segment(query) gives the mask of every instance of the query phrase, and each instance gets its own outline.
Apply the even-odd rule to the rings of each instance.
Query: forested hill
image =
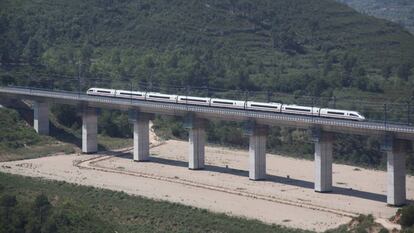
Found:
[[[39,77],[35,72],[65,74],[73,76],[79,72],[80,62],[82,77],[109,77],[115,80],[121,79],[144,80],[150,79],[159,85],[193,85],[248,90],[270,90],[292,93],[330,96],[335,91],[349,90],[393,95],[408,96],[413,95],[414,37],[396,24],[362,15],[347,6],[331,0],[182,0],[86,0],[1,0],[0,5],[0,56],[2,77],[23,80],[29,75]],[[23,68],[15,64],[37,65]]]
[[[359,11],[371,15],[381,18],[387,19],[397,23],[403,26],[409,30],[414,34],[414,1],[410,0],[337,0],[341,2],[348,4]]]

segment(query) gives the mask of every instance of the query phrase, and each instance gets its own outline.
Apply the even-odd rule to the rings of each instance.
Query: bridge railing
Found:
[[[401,124],[414,125],[414,102],[408,101],[390,102],[383,100],[373,101],[353,98],[344,96],[338,97],[333,96],[329,97],[322,97],[299,95],[268,91],[250,91],[234,89],[234,90],[216,88],[212,88],[207,86],[185,86],[163,85],[142,81],[132,81],[126,78],[113,80],[105,78],[82,78],[66,76],[58,77],[50,77],[46,75],[35,76],[37,77],[28,76],[24,79],[14,79],[6,76],[0,77],[0,86],[18,86],[35,89],[59,91],[84,94],[88,88],[95,87],[130,90],[151,91],[160,92],[170,94],[187,95],[204,97],[210,97],[241,100],[248,100],[264,102],[275,102],[287,104],[293,104],[326,108],[354,110],[359,112],[365,116],[369,121]]]

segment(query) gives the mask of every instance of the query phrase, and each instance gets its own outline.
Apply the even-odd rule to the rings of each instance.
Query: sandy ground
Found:
[[[313,162],[272,155],[267,155],[267,167],[268,179],[264,181],[249,181],[248,176],[248,151],[218,147],[206,147],[206,169],[197,171],[187,169],[187,159],[188,143],[170,140],[164,143],[154,143],[151,149],[152,156],[150,162],[137,163],[132,161],[132,156],[128,150],[116,152],[107,152],[94,155],[60,155],[29,160],[0,163],[0,171],[29,176],[51,179],[127,192],[133,194],[161,200],[165,200],[208,209],[212,211],[261,220],[267,223],[274,223],[297,228],[321,231],[349,222],[352,217],[360,213],[371,214],[380,219],[388,218],[396,212],[396,208],[386,206],[386,173],[342,165],[333,165],[334,192],[325,194],[313,192]],[[414,196],[414,177],[407,177],[407,197],[412,200]]]

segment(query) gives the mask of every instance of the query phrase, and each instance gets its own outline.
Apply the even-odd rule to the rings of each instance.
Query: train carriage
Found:
[[[136,99],[145,100],[146,94],[145,92],[132,91],[120,90],[116,90],[116,96],[122,98]]]
[[[319,116],[320,108],[315,107],[311,107],[294,105],[282,105],[282,113],[285,113],[302,115]]]
[[[324,108],[320,110],[320,116],[323,117],[334,118],[345,119],[356,120],[360,121],[365,120],[365,117],[364,117],[359,113],[355,111],[332,109]]]
[[[198,105],[209,106],[210,104],[210,98],[197,97],[191,96],[178,96],[177,101],[178,103],[187,104]]]
[[[163,102],[186,104],[217,107],[233,109],[244,109],[248,110],[261,111],[290,114],[312,116],[359,121],[364,121],[365,117],[355,111],[342,110],[304,106],[292,105],[288,105],[277,103],[267,103],[251,101],[244,101],[213,98],[189,96],[182,96],[165,94],[154,92],[146,92],[132,91],[97,88],[91,88],[86,91],[88,95],[106,96],[113,97],[133,99]]]
[[[114,92],[116,91],[112,89],[96,88],[91,88],[87,90],[87,94],[90,95],[106,96],[115,97],[116,92]]]
[[[146,100],[152,101],[163,102],[171,102],[176,103],[177,101],[178,96],[176,95],[171,95],[159,93],[152,92],[148,92],[147,94],[146,92]]]
[[[267,111],[276,112],[281,112],[282,106],[282,104],[278,103],[265,103],[259,102],[247,101],[246,104],[246,109],[253,110]]]
[[[235,108],[236,109],[245,109],[245,101],[238,101],[234,100],[222,99],[212,98],[210,101],[210,105],[214,107]]]

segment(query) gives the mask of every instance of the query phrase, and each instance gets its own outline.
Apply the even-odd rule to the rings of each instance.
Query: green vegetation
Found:
[[[9,109],[0,108],[0,128],[2,129],[0,132],[0,149],[10,148],[12,149],[16,149],[24,146],[28,146],[36,144],[44,143],[46,141],[45,138],[38,136],[34,130],[24,126],[24,122],[20,118],[17,112]]]
[[[384,103],[393,101],[396,107],[389,109],[389,120],[414,123],[409,107],[414,95],[414,37],[396,24],[366,16],[332,0],[265,0],[261,1],[243,0],[93,0],[89,1],[41,0],[2,0],[0,5],[0,81],[2,85],[12,84],[83,92],[92,86],[132,89],[146,89],[172,93],[222,97],[277,101],[356,109],[372,119],[383,120]],[[209,213],[205,211],[179,205],[153,201],[120,193],[1,174],[1,224],[31,232],[41,231],[66,232],[147,232],[151,231],[186,232],[216,231],[231,232],[297,232],[285,228]],[[65,147],[55,146],[62,151],[72,151],[67,145],[79,145],[81,122],[76,107],[53,106],[51,117],[53,138],[36,135],[13,111],[0,109],[0,151],[28,153],[34,149],[66,142]],[[335,161],[367,166],[380,167],[384,165],[384,154],[379,150],[380,138],[339,135],[335,148]],[[275,152],[309,158],[313,149],[307,131],[275,127],[270,130],[268,149]],[[99,119],[100,145],[102,149],[130,145],[131,141],[112,137],[131,137],[131,130],[126,113],[102,110]],[[211,121],[207,129],[209,142],[244,147],[248,144],[240,124]],[[157,117],[154,128],[161,136],[183,138],[187,135],[180,118]],[[357,220],[363,225],[354,232],[363,232],[373,222],[370,216]],[[414,156],[410,155],[407,161],[409,171],[414,172]],[[369,103],[361,105],[360,99]]]
[[[371,232],[388,233],[389,231],[381,226],[380,224],[374,222],[374,217],[371,215],[360,215],[352,220],[350,223],[343,225],[335,229],[329,230],[325,232],[328,233],[345,233],[349,232],[354,233],[367,233]]]
[[[42,0],[35,3],[27,0],[3,0],[0,15],[0,31],[4,38],[0,42],[1,74],[5,81],[26,84],[35,79],[44,87],[56,86],[77,89],[77,82],[66,83],[67,79],[81,74],[86,79],[83,84],[93,85],[92,78],[108,78],[110,87],[129,86],[131,80],[137,89],[137,82],[152,83],[154,89],[160,88],[166,90],[174,86],[206,86],[218,88],[246,90],[268,90],[311,95],[330,96],[338,89],[348,88],[349,97],[356,90],[377,93],[396,98],[411,96],[413,87],[414,37],[395,24],[361,15],[349,8],[331,0],[312,1],[302,0],[286,1],[278,0],[254,2],[244,0],[228,1],[214,0],[198,1],[168,0],[160,1],[146,0],[138,3],[134,1],[61,1]],[[50,75],[55,78],[55,83],[44,80]],[[30,66],[16,66],[26,61]],[[65,76],[52,76],[57,73]]]
[[[409,0],[337,0],[337,1],[345,3],[353,7],[361,12],[381,18],[387,19],[397,23],[403,26],[413,33],[414,33],[414,5],[413,1]]]
[[[371,119],[384,120],[384,103],[394,102],[393,107],[388,106],[387,120],[414,123],[413,105],[408,104],[414,97],[414,37],[397,24],[363,15],[344,5],[331,0],[310,1],[306,0],[264,0],[259,2],[250,0],[145,0],[137,2],[130,0],[96,0],[88,1],[40,0],[35,2],[27,0],[4,0],[0,4],[0,83],[6,84],[28,85],[37,87],[84,91],[92,86],[132,89],[145,89],[173,93],[243,99],[247,96],[251,99],[333,107],[358,110]],[[345,136],[340,135],[335,151],[337,161],[367,166],[380,167],[384,164],[384,156],[379,149],[380,140],[376,138]],[[270,151],[309,158],[313,149],[307,133],[303,131],[276,127],[271,130],[268,144]],[[217,122],[210,122],[207,132],[210,142],[244,147],[248,141],[241,131],[241,124]],[[99,132],[110,137],[131,137],[131,128],[127,121],[127,113],[103,111],[99,121]],[[155,128],[161,136],[184,138],[187,134],[178,118],[159,117],[155,122]],[[57,107],[53,111],[58,123],[76,135],[80,126],[80,119],[75,108]],[[407,162],[411,172],[414,167],[414,159],[411,155]],[[80,76],[79,80],[72,78]]]
[[[0,161],[7,161],[34,158],[59,153],[73,153],[80,150],[81,136],[80,127],[75,125],[76,123],[70,128],[63,125],[51,114],[51,136],[46,136],[38,135],[31,126],[21,119],[17,111],[10,109],[0,108]],[[132,139],[118,138],[109,136],[103,133],[98,135],[99,145],[100,149],[111,149],[124,148],[132,145]],[[66,116],[71,114],[66,112]]]
[[[406,233],[413,232],[414,232],[414,205],[410,205],[403,207],[399,212],[401,215],[400,219],[400,223],[403,228],[404,231],[402,232],[408,232]]]
[[[374,136],[361,136],[355,135],[337,134],[334,146],[334,158],[335,162],[339,163],[386,170],[386,156],[385,152],[381,151],[381,146],[382,138]],[[268,152],[305,159],[313,159],[314,144],[310,136],[310,132],[306,130],[300,130],[283,127],[271,127],[269,131],[269,135],[266,142]],[[214,121],[210,121],[207,125],[206,131],[207,135],[207,139],[210,143],[247,149],[248,148],[249,138],[243,133],[243,123]],[[167,117],[157,117],[154,122],[154,128],[157,135],[165,139],[177,138],[175,139],[187,140],[188,136],[188,132],[183,125],[184,119],[176,117]],[[407,158],[407,172],[414,175],[414,154],[411,152]]]
[[[117,192],[69,184],[62,182],[55,182],[0,173],[0,231],[9,233],[16,232],[71,232],[276,232],[280,233],[297,232],[306,232],[306,231],[290,229],[275,225],[267,225],[258,221],[232,217],[221,214],[216,214],[204,210],[166,202],[162,202],[128,195],[122,192]]]
[[[309,232],[301,230],[290,229],[275,225],[268,225],[258,221],[226,216],[222,214],[216,214],[201,209],[129,195],[124,193],[70,184],[63,182],[49,181],[37,178],[32,178],[0,173],[0,233],[25,232],[166,232],[290,232]],[[384,233],[388,231],[375,223],[373,217],[361,215],[347,224],[326,232],[372,232],[372,231]],[[412,206],[402,208],[401,223],[404,217],[410,216],[412,225]],[[404,232],[410,232],[410,228],[404,226]]]
[[[132,129],[126,114],[119,111],[113,111],[103,110],[99,112],[98,123],[98,150],[104,150],[124,148],[132,145]],[[69,105],[54,104],[51,109],[52,114],[50,115],[53,125],[56,130],[52,131],[52,135],[62,141],[74,144],[79,147],[81,146],[81,140],[82,134],[81,130],[82,126],[82,120],[77,108]]]
[[[69,153],[74,151],[71,145],[60,143],[51,137],[43,136],[37,134],[32,127],[29,126],[23,121],[15,110],[0,108],[0,161],[4,161],[13,160],[34,158],[59,152]]]

